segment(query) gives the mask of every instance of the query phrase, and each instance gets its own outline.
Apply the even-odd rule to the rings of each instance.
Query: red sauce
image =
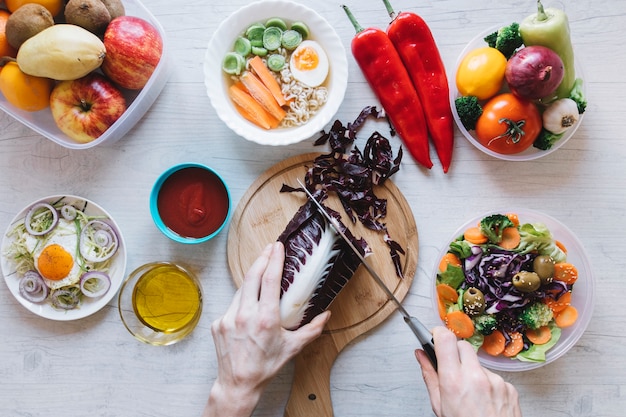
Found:
[[[204,237],[213,233],[221,226],[227,217],[229,206],[228,193],[222,181],[214,173],[198,167],[188,167],[177,171],[164,181],[157,199],[157,205],[160,217],[165,225],[174,232],[183,237],[196,238]]]

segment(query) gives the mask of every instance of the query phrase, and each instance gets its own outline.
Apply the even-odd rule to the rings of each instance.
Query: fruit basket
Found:
[[[144,5],[138,0],[124,0],[126,15],[139,17],[151,23],[159,32],[163,40],[163,50],[161,58],[157,67],[145,86],[140,90],[132,90],[120,89],[126,99],[127,109],[122,115],[109,129],[96,139],[86,143],[80,143],[65,135],[57,126],[53,118],[49,107],[36,112],[30,112],[18,109],[7,101],[4,96],[0,93],[0,109],[21,123],[50,140],[66,148],[73,149],[85,149],[104,144],[111,144],[122,138],[145,114],[154,102],[164,87],[171,70],[169,45],[162,26]]]

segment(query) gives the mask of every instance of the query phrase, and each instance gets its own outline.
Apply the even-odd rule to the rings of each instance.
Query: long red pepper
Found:
[[[419,96],[424,110],[428,130],[444,172],[448,172],[451,162],[454,142],[453,118],[450,106],[448,80],[443,62],[431,31],[425,21],[417,14],[410,12],[401,12],[396,16],[388,0],[383,1],[392,20],[387,29],[387,34],[397,50],[411,78]]]
[[[356,30],[356,34],[351,43],[352,54],[368,82],[388,116],[394,128],[412,156],[418,163],[429,169],[433,166],[429,153],[428,132],[421,102],[398,53],[385,32],[376,28],[370,28],[364,29],[355,19],[348,7],[342,6]]]

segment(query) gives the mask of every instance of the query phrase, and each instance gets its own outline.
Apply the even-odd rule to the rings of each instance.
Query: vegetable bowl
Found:
[[[495,48],[490,48],[484,38],[508,26],[503,24],[486,29],[469,42],[460,54],[450,78],[450,102],[453,116],[459,130],[472,145],[490,156],[507,161],[525,161],[532,160],[548,155],[562,147],[576,132],[582,122],[585,113],[576,112],[576,122],[558,136],[548,133],[543,122],[544,112],[553,102],[542,103],[544,100],[520,98],[508,84],[503,75],[505,69],[509,71],[510,64],[513,60],[498,53]],[[467,108],[457,108],[456,100],[461,97],[469,97],[475,94],[483,111],[484,120],[490,120],[491,124],[483,122],[482,131],[487,133],[487,137],[494,138],[488,141],[489,147],[484,143],[488,140],[483,136],[482,142],[477,134],[478,124],[468,123],[465,118],[468,113]],[[523,116],[524,124],[522,128],[528,135],[522,135],[518,147],[521,151],[516,150],[514,146],[504,146],[505,142],[510,145],[512,137],[504,137],[504,132],[490,134],[489,130],[498,130],[497,126],[501,126],[503,117],[509,117],[518,124]],[[481,59],[490,71],[476,69],[484,78],[479,81],[480,85],[468,85],[467,78],[462,78],[467,75],[471,60],[475,63]],[[576,56],[574,60],[575,76],[577,80],[576,89],[584,98],[586,94],[584,75]],[[513,109],[510,115],[503,116],[502,110],[497,110],[498,106]],[[517,53],[529,48],[523,45],[516,50]],[[534,85],[529,79],[522,80],[527,84]],[[460,88],[456,79],[460,77],[462,80]],[[476,94],[467,92],[475,88]],[[498,72],[502,82],[498,84]],[[530,139],[538,134],[537,139]],[[512,125],[513,131],[517,127]],[[474,112],[473,107],[469,114]],[[461,87],[464,91],[459,91]]]
[[[236,11],[222,22],[209,42],[204,62],[205,86],[212,105],[220,119],[239,136],[262,145],[287,145],[305,140],[320,132],[334,116],[343,100],[347,86],[348,68],[346,53],[341,40],[331,25],[315,11],[297,3],[285,0],[261,0],[250,4]]]
[[[487,368],[504,371],[523,371],[537,368],[554,361],[564,355],[582,336],[591,318],[594,300],[594,275],[582,244],[568,228],[557,220],[543,213],[524,208],[510,208],[484,213],[463,223],[443,246],[433,270],[432,301],[434,311],[444,324],[460,337],[471,343],[477,351],[480,362]]]

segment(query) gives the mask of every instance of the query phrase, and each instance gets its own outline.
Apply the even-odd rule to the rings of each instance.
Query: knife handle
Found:
[[[417,338],[423,349],[429,358],[436,372],[437,370],[437,359],[436,354],[434,348],[434,342],[431,334],[425,326],[416,318],[411,316],[412,317],[405,317],[404,320],[411,329]]]

